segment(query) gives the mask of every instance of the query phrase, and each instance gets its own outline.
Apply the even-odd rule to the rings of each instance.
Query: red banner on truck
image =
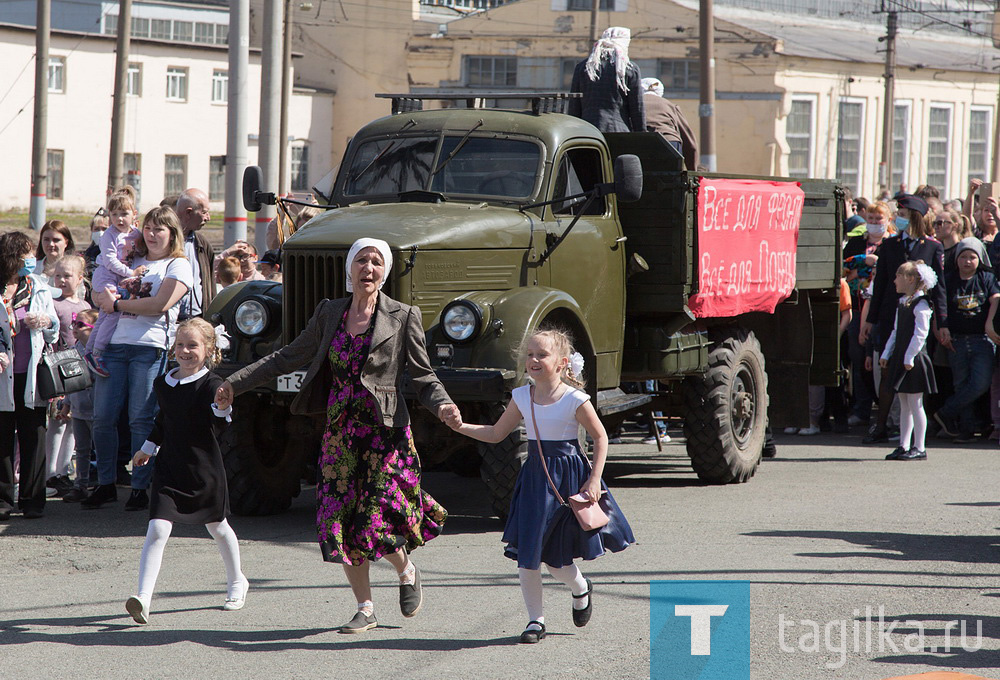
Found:
[[[773,312],[776,305],[788,297],[795,286],[796,256],[799,225],[804,201],[804,192],[798,183],[751,180],[713,179],[701,178],[697,199],[697,250],[698,292],[690,297],[688,305],[697,318],[733,316],[747,312]]]

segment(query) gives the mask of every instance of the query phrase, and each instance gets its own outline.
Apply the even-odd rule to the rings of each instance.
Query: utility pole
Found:
[[[880,189],[888,191],[890,195],[894,193],[891,188],[893,168],[894,107],[894,91],[896,60],[896,51],[895,44],[898,26],[898,15],[896,11],[887,11],[887,35],[879,40],[886,42],[886,62],[884,78],[885,85],[881,159],[879,171],[879,179]]]
[[[249,64],[249,0],[230,0],[230,28],[228,52],[229,56],[227,148],[225,178],[224,244],[228,247],[238,240],[246,240],[246,213],[242,203],[242,173],[247,164],[247,76]]]
[[[280,122],[279,179],[276,190],[282,195],[288,192],[289,187],[288,160],[288,112],[290,93],[292,88],[291,75],[291,58],[292,24],[293,20],[291,0],[284,0],[284,28],[281,89]]]
[[[131,14],[132,0],[119,0],[119,10],[117,27],[116,60],[110,144],[109,172],[107,188],[109,193],[124,184],[123,151],[124,142],[125,102],[127,83],[130,42]]]
[[[701,162],[709,172],[715,172],[717,168],[717,160],[715,148],[715,69],[714,46],[714,15],[713,0],[700,0],[699,33],[700,79],[700,105],[699,109],[700,125],[700,152]]]
[[[47,173],[47,102],[48,80],[50,24],[51,17],[50,0],[37,0],[36,9],[36,33],[35,78],[32,161],[29,222],[31,228],[39,232],[45,221],[46,213]]]
[[[597,22],[600,5],[600,0],[592,0],[592,3],[590,15],[590,34],[589,32],[590,50],[597,39]]]
[[[258,163],[262,169],[265,189],[277,189],[279,169],[281,99],[279,90],[282,84],[280,51],[281,47],[282,1],[278,0],[265,0],[263,17],[262,40],[260,123],[258,139]],[[275,214],[274,206],[263,205],[256,214],[255,227],[255,244],[259,253],[263,254],[266,249],[266,227]]]

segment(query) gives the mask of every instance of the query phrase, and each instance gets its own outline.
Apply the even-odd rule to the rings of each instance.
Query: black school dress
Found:
[[[223,380],[208,370],[194,374],[194,379],[178,382],[173,376],[173,371],[156,379],[152,388],[159,407],[148,441],[159,446],[151,485],[150,518],[186,524],[207,524],[224,520],[230,513],[225,467],[217,438],[227,424],[227,419],[216,415],[213,406],[216,391]]]
[[[926,340],[914,359],[911,371],[906,371],[903,365],[904,356],[915,331],[915,310],[920,305],[929,306],[927,301],[922,295],[908,300],[903,298],[898,305],[894,331],[895,335],[893,349],[888,361],[887,371],[888,379],[895,390],[903,394],[920,393],[937,393],[937,388],[932,362],[928,353]]]

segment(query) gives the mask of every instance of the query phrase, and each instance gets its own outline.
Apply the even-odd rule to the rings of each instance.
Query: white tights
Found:
[[[544,607],[541,570],[519,568],[518,573],[522,594],[528,614],[529,620],[544,623]],[[587,582],[575,563],[565,567],[558,567],[546,566],[552,576],[570,588],[573,595],[581,595],[587,592]],[[574,598],[573,603],[574,610],[586,608],[589,598]]]
[[[899,393],[900,405],[900,447],[909,451],[911,447],[920,451],[925,451],[925,439],[927,427],[927,418],[922,406],[922,393]]]
[[[172,530],[172,522],[161,519],[151,519],[149,523],[139,567],[138,597],[148,605],[150,601],[161,564],[165,546]],[[225,518],[223,521],[205,524],[206,528],[215,541],[225,565],[228,585],[227,597],[239,597],[244,579],[241,569],[239,546],[237,537]]]

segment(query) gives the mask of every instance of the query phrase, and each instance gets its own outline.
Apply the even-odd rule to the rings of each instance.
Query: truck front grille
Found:
[[[283,283],[283,332],[285,345],[292,341],[306,326],[319,302],[326,298],[332,299],[346,296],[345,275],[345,265],[346,251],[312,252],[284,251],[282,259]]]

